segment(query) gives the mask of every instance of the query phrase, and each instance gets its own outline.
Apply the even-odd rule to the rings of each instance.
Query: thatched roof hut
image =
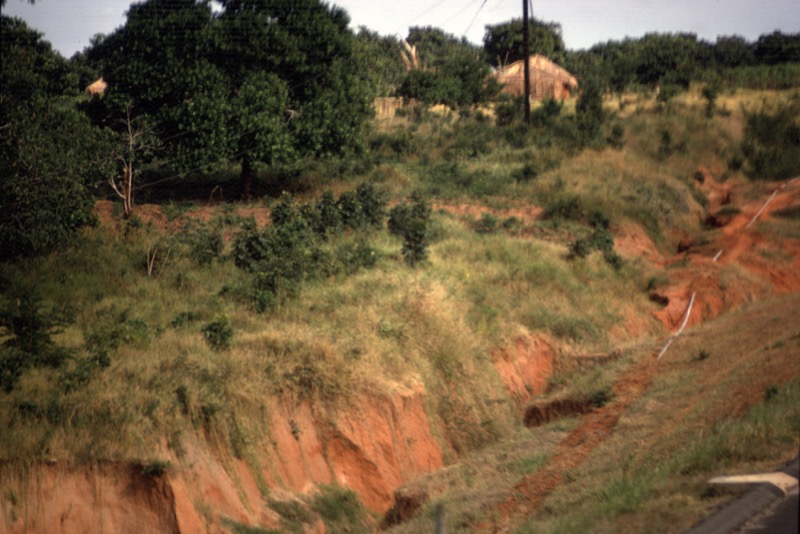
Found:
[[[550,99],[564,100],[574,91],[578,88],[577,79],[564,69],[543,56],[539,55],[532,55],[529,59],[530,87],[530,99],[536,101]],[[524,95],[524,60],[519,60],[496,71],[494,75],[498,82],[504,85],[502,93],[520,96]]]
[[[91,84],[85,89],[85,93],[94,96],[102,96],[107,88],[107,84],[102,77],[97,80]]]

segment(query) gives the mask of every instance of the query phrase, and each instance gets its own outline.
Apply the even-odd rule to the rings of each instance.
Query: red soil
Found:
[[[143,476],[140,466],[124,462],[110,462],[75,468],[59,465],[34,465],[12,482],[3,470],[4,489],[13,486],[23,506],[14,518],[4,509],[2,526],[10,532],[84,531],[91,525],[105,532],[221,532],[222,516],[244,524],[278,528],[280,519],[266,505],[256,480],[259,476],[270,489],[270,497],[279,500],[315,490],[317,483],[335,483],[352,488],[372,511],[384,512],[393,505],[393,490],[416,475],[442,467],[442,454],[424,407],[424,391],[417,389],[388,394],[363,394],[347,407],[336,410],[309,403],[277,405],[270,412],[270,440],[262,444],[256,469],[224,451],[210,450],[208,444],[187,443],[181,456],[164,449],[173,466],[163,477]],[[640,228],[626,224],[617,229],[616,247],[625,256],[635,255],[668,269],[670,285],[659,292],[667,306],[654,314],[671,333],[679,326],[693,292],[697,301],[688,322],[690,326],[756,299],[800,289],[800,243],[796,239],[762,235],[749,221],[763,207],[764,199],[740,205],[741,213],[731,219],[712,242],[692,247],[666,260]],[[624,410],[647,388],[658,364],[650,360],[629,369],[615,387],[612,402],[583,416],[581,422],[558,447],[546,468],[523,480],[498,510],[497,521],[483,526],[495,532],[530,513],[560,483],[565,472],[584,462],[593,449],[610,435]],[[547,338],[522,336],[506,347],[495,350],[491,356],[513,399],[523,408],[533,395],[545,392],[555,349]],[[709,198],[711,210],[737,200],[737,190],[729,185],[718,184],[706,170],[702,186]],[[767,219],[774,210],[798,204],[799,181],[778,191],[759,217]],[[179,224],[168,220],[156,206],[139,205],[135,213],[143,221],[166,227]],[[540,217],[540,209],[530,208],[501,214],[491,211],[494,216],[514,216],[526,222]],[[98,202],[96,212],[102,223],[113,223],[111,202]],[[241,208],[237,214],[254,216],[261,225],[269,219],[266,208]],[[487,210],[464,206],[457,208],[438,206],[453,213],[478,217]],[[203,221],[212,218],[213,208],[202,207],[190,211]],[[642,326],[632,317],[626,330],[629,336]],[[311,528],[325,531],[320,522]]]

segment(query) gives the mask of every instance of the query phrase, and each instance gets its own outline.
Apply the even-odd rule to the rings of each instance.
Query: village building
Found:
[[[544,56],[538,55],[532,55],[529,59],[530,87],[530,100],[539,101],[551,99],[562,100],[567,98],[578,89],[577,79],[567,71]],[[497,70],[494,74],[496,80],[503,85],[502,93],[517,96],[524,96],[524,60],[519,60]]]

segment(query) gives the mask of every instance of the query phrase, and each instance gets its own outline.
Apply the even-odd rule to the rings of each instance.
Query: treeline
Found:
[[[487,27],[482,48],[433,27],[413,27],[404,42],[363,29],[352,32],[346,11],[318,0],[221,0],[218,12],[205,0],[147,0],[130,6],[125,25],[108,35],[94,36],[90,46],[67,61],[23,21],[2,15],[0,99],[0,261],[45,252],[68,240],[75,229],[90,222],[93,203],[99,194],[120,197],[125,217],[131,216],[143,168],[157,169],[171,184],[193,173],[208,173],[223,166],[240,168],[239,195],[248,198],[259,167],[277,173],[303,161],[360,160],[369,151],[368,124],[375,96],[400,96],[426,105],[443,104],[468,114],[475,106],[496,100],[500,127],[513,120],[517,103],[497,99],[500,88],[489,76],[493,67],[520,59],[524,54],[520,19]],[[690,34],[657,34],[598,45],[587,51],[566,51],[559,24],[533,20],[530,30],[530,52],[548,56],[577,75],[582,87],[575,117],[559,120],[561,108],[554,103],[536,116],[538,127],[552,130],[554,136],[579,140],[577,148],[587,147],[600,132],[602,94],[640,88],[687,87],[693,80],[721,86],[785,87],[800,86],[800,35],[775,32],[750,43],[739,37],[723,37],[711,45]],[[86,96],[82,90],[101,75],[109,85],[102,96]]]
[[[800,63],[800,34],[784,34],[777,31],[771,34],[763,35],[755,42],[749,42],[739,36],[722,36],[714,44],[700,39],[692,33],[666,34],[648,34],[641,38],[609,42],[597,45],[586,51],[565,54],[565,67],[584,79],[596,79],[610,92],[619,93],[639,87],[653,88],[665,85],[673,85],[686,88],[694,81],[725,86],[729,88],[743,87],[764,89],[771,88],[779,89],[794,86],[799,82],[797,67]]]
[[[727,88],[783,89],[800,85],[800,34],[785,34],[777,31],[750,42],[739,36],[721,36],[713,43],[702,40],[692,33],[663,34],[659,33],[598,44],[586,51],[570,51],[566,49],[559,24],[533,20],[530,25],[530,52],[547,57],[576,75],[583,85],[592,82],[608,93],[620,93],[631,90],[652,90],[665,85],[687,88],[691,82],[701,82]],[[450,105],[478,103],[491,100],[497,93],[495,88],[484,83],[480,92],[474,79],[483,79],[490,70],[524,58],[523,23],[518,19],[487,27],[482,48],[434,27],[412,27],[405,41],[417,50],[419,69],[405,72],[399,59],[401,41],[392,37],[382,37],[364,30],[358,36],[375,55],[384,50],[383,65],[394,64],[394,69],[383,67],[384,81],[382,96],[402,96],[426,102]]]

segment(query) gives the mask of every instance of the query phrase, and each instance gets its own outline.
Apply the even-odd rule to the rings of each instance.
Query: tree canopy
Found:
[[[489,77],[491,71],[489,66],[483,59],[481,50],[464,39],[460,39],[437,28],[427,27],[412,27],[406,40],[411,45],[415,45],[422,68],[409,71],[397,91],[398,96],[416,99],[426,104],[442,104],[452,107],[467,107],[487,101],[498,92],[499,88]]]
[[[503,23],[487,26],[483,41],[485,54],[489,63],[500,65],[505,65],[523,59],[525,55],[524,38],[524,26],[522,18]],[[566,50],[562,35],[560,24],[540,21],[532,17],[529,21],[529,49],[531,54],[540,54],[558,63],[563,62],[563,56]]]
[[[0,260],[42,253],[68,242],[74,230],[90,221],[93,204],[93,187],[111,175],[114,166],[106,158],[109,138],[103,130],[93,128],[86,117],[76,109],[77,77],[70,69],[69,64],[44,41],[40,33],[30,29],[22,20],[1,16],[0,21],[3,37],[0,52],[3,67],[0,73],[0,168],[3,178],[0,182]]]
[[[120,115],[124,107],[130,107],[136,117],[145,116],[163,143],[166,159],[180,172],[228,159],[242,164],[242,196],[250,195],[253,169],[258,165],[285,162],[307,155],[314,157],[352,152],[360,149],[361,131],[372,107],[365,66],[358,63],[354,35],[347,27],[349,19],[345,11],[314,0],[223,0],[221,13],[214,15],[209,2],[190,0],[151,0],[131,6],[126,24],[97,45],[88,56],[99,65],[109,85],[106,109],[107,119]]]

